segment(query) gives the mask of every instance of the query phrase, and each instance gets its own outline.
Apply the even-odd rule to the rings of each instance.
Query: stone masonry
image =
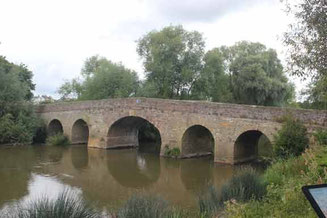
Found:
[[[217,103],[202,101],[188,101],[144,98],[125,98],[123,99],[110,99],[90,101],[80,101],[50,104],[42,105],[37,108],[37,112],[45,121],[48,127],[51,121],[56,120],[61,123],[63,133],[67,135],[70,139],[74,138],[72,128],[76,121],[83,120],[86,124],[89,130],[87,141],[89,148],[100,148],[107,149],[109,140],[114,140],[114,137],[109,137],[109,131],[111,126],[123,118],[133,117],[143,121],[146,120],[155,126],[159,131],[161,138],[161,154],[163,154],[165,145],[171,148],[178,147],[183,154],[182,138],[187,129],[196,125],[205,127],[212,135],[214,142],[214,158],[215,162],[228,163],[234,163],[241,162],[235,156],[235,142],[241,134],[250,131],[263,133],[271,142],[273,134],[281,127],[280,119],[285,115],[290,114],[301,120],[308,126],[310,130],[317,128],[327,128],[327,111],[308,110],[273,107]],[[117,132],[126,134],[124,137],[120,136],[124,143],[128,144],[129,142],[137,140],[137,123],[132,120],[128,122],[124,120],[126,128],[116,129]]]

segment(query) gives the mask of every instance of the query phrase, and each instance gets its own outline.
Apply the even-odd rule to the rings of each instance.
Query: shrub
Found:
[[[248,201],[252,199],[260,199],[265,194],[266,190],[266,185],[263,180],[263,179],[254,169],[249,167],[245,167],[240,169],[227,183],[222,186],[221,190],[221,194],[220,201],[223,202],[233,199],[243,202]]]
[[[87,204],[81,197],[73,195],[70,191],[63,191],[56,199],[52,200],[45,197],[37,199],[24,205],[19,205],[15,207],[14,211],[10,211],[10,215],[7,217],[30,218],[43,218],[47,217],[56,218],[70,217],[83,218],[94,218],[101,217],[99,212],[94,209]]]
[[[276,135],[274,135],[274,146],[273,148],[275,156],[279,158],[286,158],[290,156],[298,156],[308,147],[309,141],[308,137],[307,136],[307,130],[303,123],[291,117],[287,117],[284,122],[282,128],[278,131]]]
[[[46,141],[47,146],[48,145],[65,146],[70,144],[70,142],[67,136],[63,135],[62,133],[58,133],[58,134],[51,136],[48,137]]]
[[[293,178],[299,175],[299,172],[302,172],[306,170],[305,160],[301,157],[292,157],[285,160],[283,159],[278,160],[269,167],[267,169],[264,174],[264,179],[266,183],[271,184],[277,185],[281,185],[286,181],[291,178]]]
[[[327,155],[326,148],[321,146],[312,146],[312,148],[308,149],[299,157],[293,157],[286,160],[279,160],[271,165],[266,172],[264,176],[269,183],[266,195],[261,199],[259,201],[255,200],[242,204],[236,204],[232,202],[228,202],[225,207],[226,217],[295,217],[317,217],[308,200],[306,199],[301,190],[302,186],[308,184],[321,184],[327,182],[327,168],[324,166],[320,166],[317,161],[321,158],[325,158]]]
[[[180,154],[180,149],[175,147],[174,148],[170,148],[167,144],[164,149],[164,155],[168,157],[178,157]]]
[[[170,216],[170,212],[168,208],[168,203],[164,200],[161,198],[156,196],[140,195],[136,195],[134,194],[126,203],[123,208],[121,208],[118,212],[118,217],[121,218],[158,218]]]
[[[327,145],[327,130],[319,129],[317,131],[313,133],[314,136],[317,141],[320,145]]]

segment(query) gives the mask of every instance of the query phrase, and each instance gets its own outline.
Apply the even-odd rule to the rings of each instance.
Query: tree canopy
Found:
[[[85,61],[84,66],[81,72],[82,79],[75,79],[66,82],[60,87],[58,92],[62,95],[62,98],[70,98],[74,97],[81,100],[94,99],[114,98],[119,97],[130,97],[131,95],[135,95],[138,87],[138,78],[136,72],[130,70],[126,68],[121,64],[114,63],[107,59],[103,57],[96,56],[92,56]]]
[[[137,41],[137,52],[143,60],[144,67],[146,74],[146,87],[152,86],[156,96],[162,98],[187,98],[191,93],[194,84],[203,68],[202,61],[204,54],[204,48],[205,44],[202,36],[199,32],[195,31],[190,32],[185,30],[182,26],[168,26],[159,31],[154,31],[150,32]]]
[[[4,57],[0,55],[0,128],[0,143],[31,143],[34,135],[39,124],[39,122],[35,115],[32,107],[27,103],[32,99],[33,95],[32,91],[34,90],[35,86],[32,82],[32,72],[23,64],[18,65],[10,62]]]
[[[279,59],[278,59],[276,51],[272,49],[267,49],[262,43],[254,43],[245,41],[241,41],[232,46],[228,47],[224,46],[220,48],[225,58],[224,62],[226,71],[229,75],[230,79],[230,87],[233,94],[234,101],[237,103],[264,105],[285,105],[288,101],[293,99],[294,95],[294,89],[293,85],[289,83]]]
[[[202,34],[196,31],[187,31],[181,26],[168,26],[158,31],[154,30],[146,34],[137,41],[137,52],[143,61],[146,79],[139,81],[136,73],[119,64],[114,63],[104,57],[94,56],[87,59],[81,71],[81,79],[76,78],[63,84],[58,91],[63,98],[76,98],[81,100],[136,96],[177,99],[210,100],[208,101],[264,105],[284,105],[295,96],[293,85],[289,83],[279,59],[275,50],[266,48],[263,44],[244,41],[239,42],[232,46],[224,46],[205,51],[205,44]]]
[[[305,78],[311,78],[312,80],[309,85],[308,89],[304,92],[308,97],[304,105],[311,108],[323,109],[327,109],[327,30],[327,2],[323,0],[302,0],[292,3],[286,0],[287,12],[295,17],[295,21],[284,35],[284,42],[288,49],[288,64],[290,73]]]

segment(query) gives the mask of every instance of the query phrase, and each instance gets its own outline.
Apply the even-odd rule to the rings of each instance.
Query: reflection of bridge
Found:
[[[167,146],[171,148],[178,147],[181,151],[181,156],[190,157],[213,152],[216,162],[231,163],[236,163],[250,160],[256,157],[258,152],[258,143],[264,136],[271,141],[273,135],[282,125],[277,121],[284,115],[290,113],[311,127],[322,127],[327,128],[327,111],[305,110],[230,104],[215,103],[199,101],[186,101],[140,98],[127,98],[125,99],[113,99],[90,101],[81,101],[62,103],[43,105],[38,108],[38,113],[46,121],[49,134],[63,132],[75,143],[88,142],[88,147],[107,148],[133,146],[139,146],[138,133],[141,126],[148,122],[154,125],[160,134],[161,140],[161,155]]]

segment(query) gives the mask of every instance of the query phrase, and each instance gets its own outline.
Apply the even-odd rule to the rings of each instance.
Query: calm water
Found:
[[[135,192],[158,194],[176,206],[184,208],[195,209],[196,205],[196,196],[210,183],[218,187],[231,177],[236,168],[232,166],[214,164],[212,159],[187,159],[181,160],[161,158],[152,154],[140,153],[136,150],[111,150],[89,149],[84,146],[57,147],[49,146],[29,146],[27,147],[0,147],[0,208],[5,208],[14,202],[22,202],[46,195],[55,198],[63,189],[70,189],[79,194],[99,208],[106,210],[118,208]]]

